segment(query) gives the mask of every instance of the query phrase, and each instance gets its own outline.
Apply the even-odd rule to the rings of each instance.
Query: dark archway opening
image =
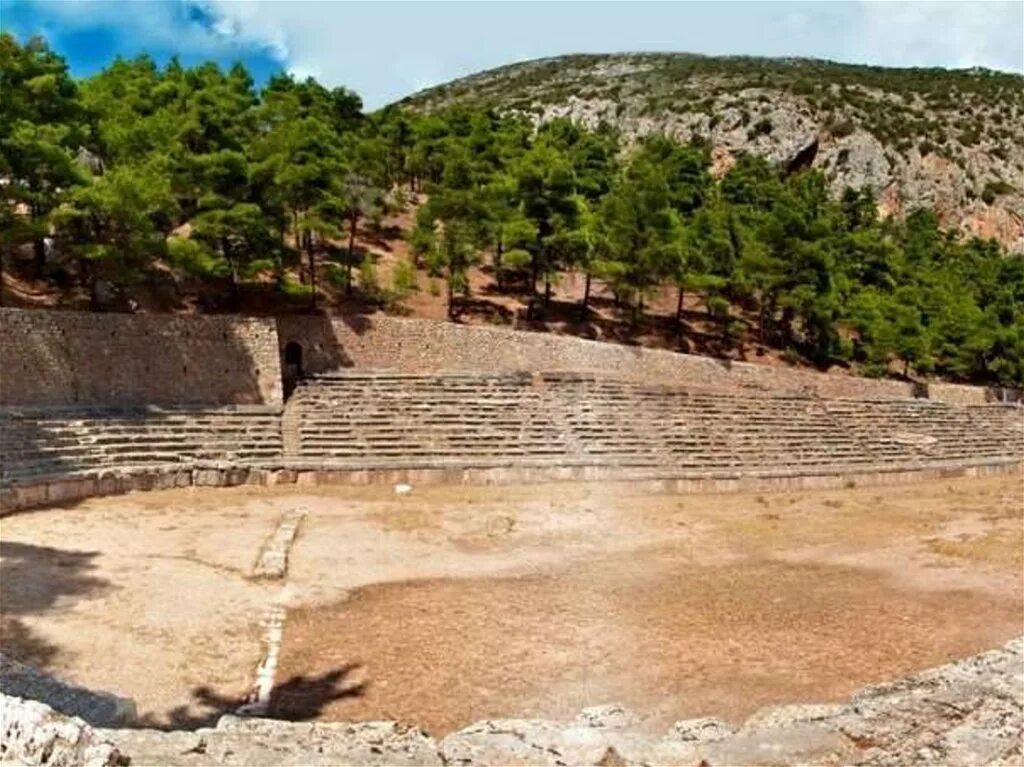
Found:
[[[290,341],[284,346],[282,371],[284,394],[285,398],[289,397],[304,374],[303,367],[303,348],[297,341]]]

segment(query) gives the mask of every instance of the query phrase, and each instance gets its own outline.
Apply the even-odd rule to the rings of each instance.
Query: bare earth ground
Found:
[[[836,700],[863,686],[982,651],[1021,633],[1024,620],[1024,488],[1019,474],[975,480],[949,480],[886,488],[691,496],[659,494],[628,484],[561,484],[489,487],[422,487],[403,497],[382,486],[362,488],[183,490],[92,500],[69,507],[15,515],[0,522],[0,639],[4,651],[88,686],[134,697],[146,724],[198,726],[239,704],[250,689],[263,650],[261,620],[275,602],[289,607],[272,713],[295,718],[405,720],[439,734],[478,719],[503,716],[568,717],[584,706],[615,701],[645,715],[652,729],[685,717],[714,715],[737,720],[766,704]],[[287,510],[306,509],[284,582],[258,582],[250,578],[257,552]]]

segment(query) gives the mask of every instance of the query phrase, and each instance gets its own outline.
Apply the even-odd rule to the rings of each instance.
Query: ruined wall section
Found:
[[[0,406],[239,404],[278,404],[282,401],[281,374],[276,326],[273,318],[254,319],[231,316],[191,316],[99,313],[0,309]]]

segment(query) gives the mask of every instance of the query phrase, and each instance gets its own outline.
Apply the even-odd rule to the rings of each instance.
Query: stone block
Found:
[[[80,499],[95,492],[95,481],[90,478],[81,479],[56,480],[50,481],[47,485],[47,503],[57,504]]]
[[[218,469],[208,468],[194,470],[193,476],[193,482],[196,487],[220,487],[224,485],[224,477],[222,471]]]
[[[711,767],[742,765],[753,767],[790,767],[794,765],[836,765],[853,763],[860,752],[850,741],[834,728],[818,723],[802,723],[783,728],[739,733],[703,746],[699,750],[701,758]]]

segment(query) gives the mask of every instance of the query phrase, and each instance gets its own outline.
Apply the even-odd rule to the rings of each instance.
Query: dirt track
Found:
[[[394,718],[414,721],[438,733],[486,716],[565,716],[586,706],[615,700],[648,715],[652,727],[679,718],[706,714],[737,718],[767,703],[836,699],[864,685],[992,647],[1019,633],[1024,619],[1022,478],[1011,476],[886,488],[707,496],[656,495],[631,486],[586,484],[480,488],[416,488],[410,496],[395,497],[388,488],[181,491],[92,500],[71,508],[16,515],[1,523],[3,649],[88,685],[135,697],[148,722],[193,725],[231,708],[247,693],[262,650],[259,622],[273,601],[283,599],[289,608],[274,705],[278,714],[336,719]],[[259,548],[286,509],[308,510],[294,546],[285,585],[254,582],[249,576]]]

